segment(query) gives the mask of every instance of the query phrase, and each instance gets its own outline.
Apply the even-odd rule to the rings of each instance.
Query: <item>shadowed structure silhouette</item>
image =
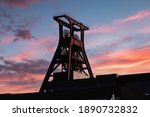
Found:
[[[48,84],[49,86],[49,81],[48,81],[50,77],[53,77],[53,80],[74,80],[74,78],[85,78],[83,77],[93,78],[93,74],[89,63],[87,57],[84,46],[84,31],[89,29],[88,27],[77,21],[73,19],[67,15],[61,15],[59,16],[55,16],[53,17],[55,21],[57,21],[59,24],[59,41],[58,46],[55,53],[47,72],[44,79],[43,83],[41,87],[40,92],[46,92],[50,90]],[[58,67],[60,71],[59,73],[55,73],[55,69],[58,69]],[[78,34],[78,35],[76,34],[77,32]],[[61,76],[61,78],[58,77]]]

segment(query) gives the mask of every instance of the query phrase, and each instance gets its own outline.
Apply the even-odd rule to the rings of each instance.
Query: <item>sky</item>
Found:
[[[82,22],[88,26],[89,30],[85,32],[85,47],[90,64],[94,75],[107,74],[117,73],[118,74],[132,74],[150,72],[150,4],[150,0],[78,0],[0,0],[0,93],[18,93],[35,92],[39,91],[42,82],[45,74],[53,56],[58,43],[58,24],[53,20],[53,16],[65,13],[70,15],[74,18]]]

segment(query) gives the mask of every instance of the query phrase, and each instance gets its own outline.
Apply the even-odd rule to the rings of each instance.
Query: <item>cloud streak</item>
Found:
[[[150,17],[150,10],[142,10],[144,11],[140,11],[133,15],[129,16],[125,18],[115,20],[110,23],[112,24],[107,25],[109,24],[95,26],[93,27],[88,31],[87,30],[87,34],[100,33],[110,33],[118,31],[127,27],[128,26],[130,26],[124,23],[126,23],[135,21],[139,21],[148,17]]]
[[[0,4],[5,5],[11,7],[18,8],[22,8],[32,5],[32,4],[37,2],[41,0],[1,0],[0,3]]]
[[[15,37],[14,41],[23,40],[27,40],[36,39],[36,37],[32,35],[32,33],[31,29],[33,25],[34,23],[35,25],[35,21],[36,23],[38,18],[36,16],[36,18],[34,17],[22,18],[22,16],[18,15],[14,15],[7,12],[5,12],[7,11],[1,8],[0,11],[1,20],[0,25],[0,35],[3,36],[13,34],[16,38]]]
[[[149,72],[150,70],[149,66],[150,62],[150,47],[148,46],[146,46],[144,47],[132,49],[128,49],[115,52],[107,54],[107,55],[96,56],[91,58],[93,60],[92,65],[93,68],[95,73],[104,74],[110,73],[127,74],[132,73],[145,72]]]
[[[22,62],[18,62],[14,61],[6,60],[2,57],[1,56],[1,61],[5,62],[4,63],[3,65],[0,65],[0,87],[1,91],[0,93],[8,93],[6,92],[18,93],[38,91],[38,87],[39,88],[41,84],[45,73],[46,73],[49,63],[48,61],[40,59],[38,60],[27,60],[27,59]],[[7,88],[10,87],[12,88]],[[1,90],[4,89],[6,90]]]
[[[105,26],[98,26],[92,27],[88,32],[87,30],[87,34],[96,33],[108,33],[116,31],[121,27],[111,26],[107,26],[103,25]]]
[[[25,78],[21,80],[17,79],[17,76],[15,75],[11,75],[11,78],[9,75],[5,75],[5,76],[2,80],[3,75],[2,77],[0,73],[0,83],[1,81],[0,88],[1,92],[0,92],[1,94],[6,93],[25,93],[34,92],[38,92],[39,88],[41,84],[41,81],[44,76],[45,75],[35,74],[29,74],[23,77]]]
[[[113,21],[115,22],[113,23],[124,23],[136,21],[141,20],[147,17],[150,17],[150,10],[144,10],[142,11],[141,11],[133,15],[129,16],[126,18],[121,19]]]

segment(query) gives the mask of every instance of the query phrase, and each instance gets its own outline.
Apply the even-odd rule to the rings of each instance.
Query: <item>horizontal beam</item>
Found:
[[[80,31],[81,29],[86,30],[89,30],[89,28],[81,23],[82,22],[79,22],[75,20],[67,15],[59,15],[61,16],[56,16],[52,17],[55,18],[53,19],[60,23],[64,24],[65,26],[69,28],[69,24],[63,21],[61,18],[64,18],[68,20],[68,21],[73,23],[73,25],[75,25],[79,27],[80,29],[79,29],[75,27],[73,28],[77,31]]]

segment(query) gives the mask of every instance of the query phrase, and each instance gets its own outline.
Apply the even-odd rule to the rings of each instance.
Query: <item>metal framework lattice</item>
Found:
[[[49,77],[54,77],[55,71],[57,69],[61,70],[60,71],[59,73],[64,73],[67,75],[65,76],[67,80],[74,80],[73,75],[73,71],[77,71],[87,76],[89,76],[89,78],[93,78],[93,74],[85,51],[84,42],[84,31],[89,29],[88,27],[70,17],[71,16],[65,15],[61,15],[59,16],[55,16],[53,17],[55,21],[57,21],[59,25],[59,42],[56,50],[50,65],[46,74],[40,90],[40,92],[47,92],[48,90]],[[59,74],[60,76],[61,78],[61,74]]]

